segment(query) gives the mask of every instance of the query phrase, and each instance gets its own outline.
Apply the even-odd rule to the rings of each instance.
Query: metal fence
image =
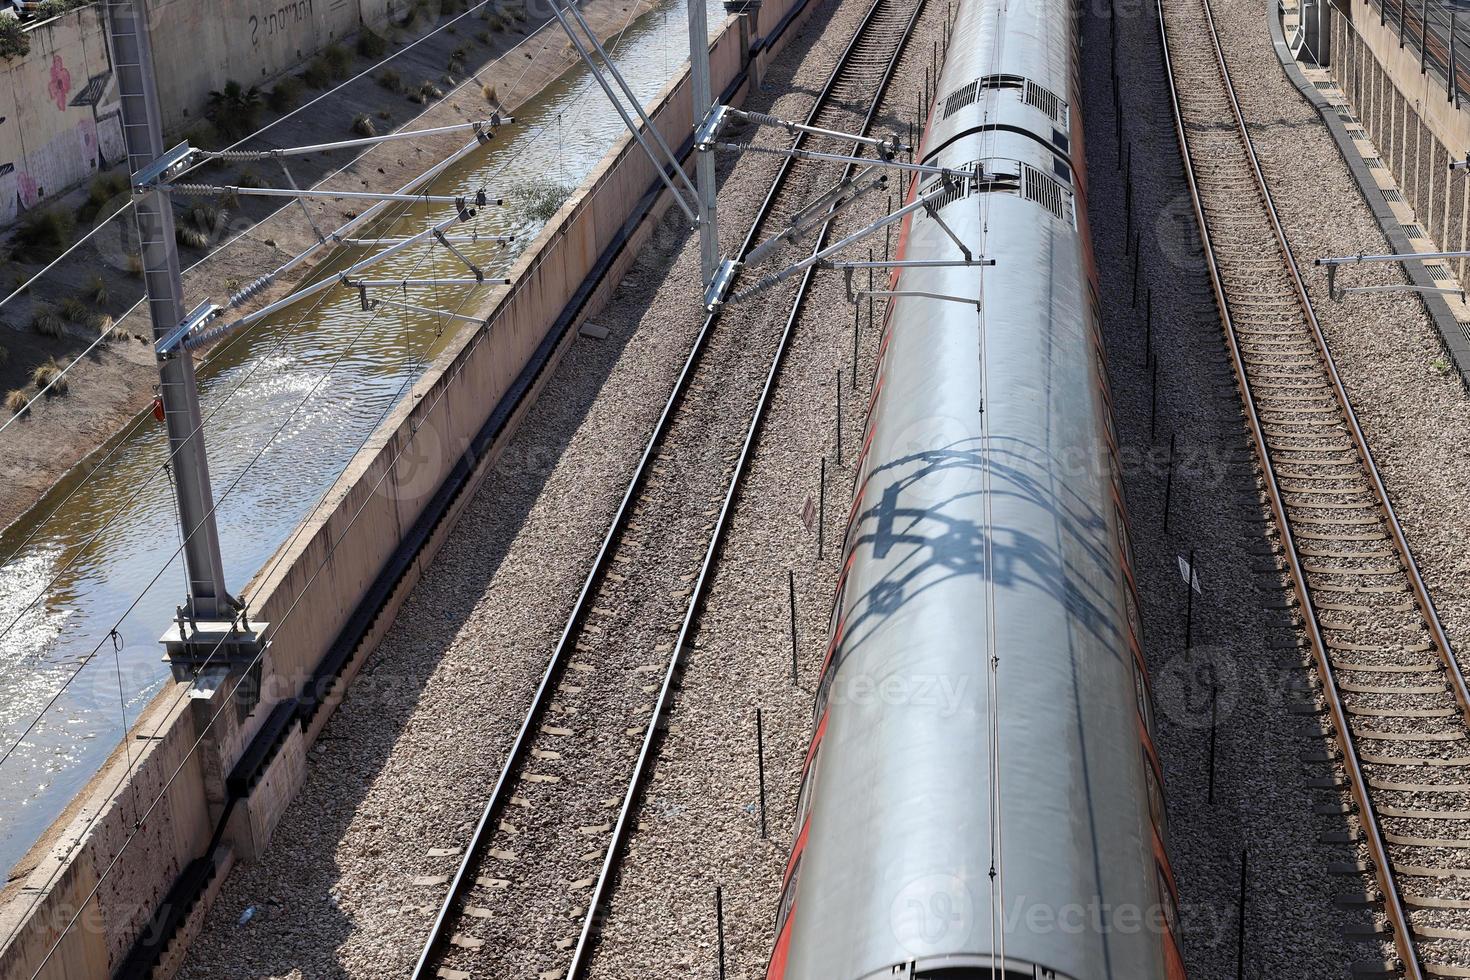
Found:
[[[1366,10],[1378,17],[1380,24],[1391,28],[1397,35],[1400,47],[1408,47],[1418,54],[1421,72],[1433,74],[1446,88],[1447,100],[1453,100],[1457,108],[1470,97],[1470,6],[1436,0],[1368,0]],[[1456,83],[1452,86],[1445,81],[1453,76]]]

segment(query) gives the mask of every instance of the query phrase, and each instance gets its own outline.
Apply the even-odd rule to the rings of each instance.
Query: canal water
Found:
[[[84,482],[74,473],[0,537],[0,756],[0,846],[0,867],[10,868],[94,774],[168,676],[157,641],[185,593],[164,429],[149,417],[128,434]],[[198,373],[227,582],[238,591],[289,537],[430,359],[467,323],[380,307],[377,314],[362,311],[356,291],[338,288],[268,318],[214,352]],[[516,111],[517,122],[433,184],[435,194],[462,194],[483,187],[509,206],[483,209],[473,225],[481,234],[519,236],[510,246],[463,246],[490,276],[500,275],[537,233],[563,188],[578,186],[624,130],[617,114],[580,64]],[[624,30],[615,49],[616,62],[645,105],[687,57],[687,21],[682,0],[664,0]],[[415,247],[373,268],[373,279],[459,277],[468,271],[441,248]],[[477,298],[461,286],[414,289],[409,303],[449,311]],[[393,225],[374,227],[371,234],[407,236],[453,210],[417,208]],[[720,0],[707,3],[712,31],[724,19]]]

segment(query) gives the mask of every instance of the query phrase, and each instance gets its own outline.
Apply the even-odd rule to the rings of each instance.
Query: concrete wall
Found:
[[[1469,249],[1470,183],[1463,172],[1450,173],[1447,162],[1453,157],[1463,159],[1470,146],[1470,108],[1453,104],[1443,79],[1433,72],[1421,72],[1419,55],[1412,45],[1401,46],[1393,24],[1381,23],[1380,12],[1363,0],[1337,0],[1332,13],[1332,77],[1348,98],[1354,110],[1419,221],[1442,250],[1457,251]],[[1462,259],[1452,263],[1460,283],[1467,283],[1467,262]]]
[[[120,746],[103,770],[74,805],[70,823],[17,895],[0,907],[0,935],[16,937],[0,954],[0,979],[27,980],[38,971],[46,978],[101,978],[112,974],[183,868],[208,845],[212,827],[205,796],[201,757],[190,752],[198,733],[190,700],[175,691],[160,696],[136,725],[126,746]],[[123,853],[133,855],[123,873],[103,877],[109,857],[120,852],[153,799],[160,799]],[[38,887],[55,877],[49,888]],[[65,941],[54,942],[65,931]]]
[[[0,60],[0,224],[9,223],[20,212],[61,193],[124,157],[121,129],[100,4],[49,20],[29,31],[31,50],[25,57]]]
[[[0,907],[0,935],[17,935],[0,953],[0,979],[104,977],[114,972],[185,865],[206,853],[211,829],[223,814],[225,779],[277,704],[298,696],[399,545],[493,413],[511,403],[515,408],[497,443],[481,455],[460,493],[394,589],[341,676],[349,679],[385,630],[537,392],[540,381],[518,398],[507,394],[591,270],[620,233],[656,177],[647,159],[626,135],[538,236],[511,273],[514,285],[497,289],[481,312],[489,323],[465,333],[439,356],[345,471],[309,524],[267,566],[276,569],[244,590],[256,617],[276,625],[262,668],[261,702],[243,717],[228,700],[229,684],[211,694],[179,684],[166,687],[133,727],[126,754],[120,750],[48,835],[53,852]],[[303,777],[303,758],[336,701],[330,697],[303,732],[293,724],[250,796],[232,812],[224,834],[228,859],[258,854]],[[673,146],[693,130],[685,73],[656,100],[652,117]],[[647,220],[636,227],[582,313],[594,314],[629,267],[659,214],[671,204],[663,194]],[[714,91],[721,92],[740,75],[743,54],[735,18],[727,20],[710,54]],[[159,800],[138,841],[122,849],[137,816],[131,800]],[[761,22],[772,26],[803,0],[767,0]],[[41,960],[78,909],[83,913],[43,970]],[[214,892],[210,889],[183,926],[184,935],[193,933]],[[539,376],[543,382],[576,331],[571,329]],[[88,902],[93,886],[105,877],[96,901]],[[161,788],[175,769],[179,774],[165,794]]]
[[[9,224],[23,211],[79,185],[124,157],[115,82],[100,2],[32,26],[27,32],[32,50],[23,57],[0,60],[0,225]],[[231,80],[258,85],[300,65],[333,40],[356,33],[363,24],[381,28],[395,8],[402,12],[403,0],[148,0],[165,128],[176,129],[200,117],[210,93]]]
[[[262,84],[302,64],[333,41],[356,33],[364,24],[377,28],[384,24],[393,9],[404,10],[406,0],[165,0],[148,0],[165,127],[180,126],[199,114],[210,90],[218,90],[230,79],[246,85]]]

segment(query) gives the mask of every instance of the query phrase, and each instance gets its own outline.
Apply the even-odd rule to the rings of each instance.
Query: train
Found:
[[[1101,311],[1088,220],[1080,95],[1080,6],[1077,0],[960,0],[915,160],[972,177],[922,173],[906,187],[906,203],[925,202],[903,219],[876,365],[797,807],[795,837],[779,898],[767,980],[1063,980],[1184,978],[1177,891],[1166,848],[1166,812],[1100,323]]]

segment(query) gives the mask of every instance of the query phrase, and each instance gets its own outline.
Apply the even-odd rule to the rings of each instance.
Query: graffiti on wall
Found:
[[[312,0],[289,0],[261,15],[252,14],[249,18],[252,46],[258,46],[262,39],[267,39],[293,29],[302,23],[309,22],[312,14]]]
[[[121,124],[108,48],[105,44],[92,45],[76,33],[78,23],[69,37],[56,27],[38,59],[16,65],[8,73],[15,120],[0,119],[0,222],[6,222],[93,175],[124,157]],[[89,75],[89,60],[101,70]]]
[[[64,112],[67,106],[67,97],[71,90],[71,78],[70,73],[66,67],[60,54],[55,54],[53,58],[50,70],[50,80],[48,88],[48,93],[56,105],[58,111]]]

